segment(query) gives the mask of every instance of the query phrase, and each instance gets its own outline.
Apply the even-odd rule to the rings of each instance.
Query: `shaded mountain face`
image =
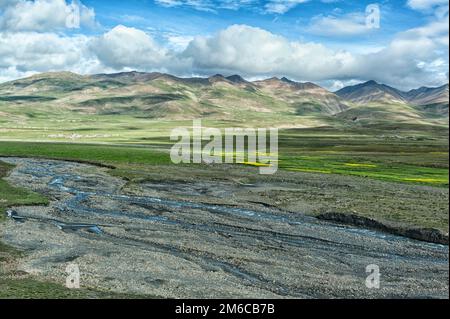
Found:
[[[228,76],[227,79],[232,82],[235,83],[249,84],[249,82],[244,79],[239,75],[231,75],[233,76]]]
[[[408,92],[408,96],[410,103],[423,112],[440,116],[449,117],[449,85],[447,84],[440,87],[435,88],[431,88],[423,87],[416,90],[412,90]]]
[[[336,96],[337,95],[346,100],[361,104],[366,104],[372,102],[399,103],[406,103],[407,101],[405,98],[404,93],[398,90],[383,84],[380,84],[374,81],[368,81],[368,82],[346,87],[336,92]]]
[[[374,81],[369,81],[364,83],[344,88],[334,93],[342,98],[357,103],[383,102],[408,103],[414,105],[445,104],[449,103],[449,84],[434,88],[423,87],[405,92],[383,84],[379,84]]]
[[[424,87],[406,92],[401,91],[383,84],[379,84],[374,81],[371,81],[352,86],[346,87],[336,92],[341,98],[363,106],[369,104],[377,104],[377,106],[383,108],[382,105],[392,105],[396,104],[405,105],[403,112],[408,113],[407,107],[412,106],[412,111],[416,110],[434,116],[448,117],[449,111],[449,88],[448,84],[439,87],[433,88]]]
[[[77,74],[69,72],[56,72],[52,73],[44,73],[25,78],[1,84],[0,85],[1,93],[12,93],[16,92],[21,94],[26,93],[49,91],[69,91],[76,88],[85,83],[87,83],[86,78]]]
[[[416,105],[444,104],[449,104],[449,85],[447,84],[440,87],[432,88],[423,87],[419,89],[413,90],[407,92],[406,96],[411,104]]]

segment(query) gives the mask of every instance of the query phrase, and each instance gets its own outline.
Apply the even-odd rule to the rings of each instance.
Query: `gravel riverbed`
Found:
[[[48,207],[15,207],[16,216],[0,226],[2,241],[27,252],[20,262],[20,270],[65,284],[67,264],[78,264],[81,274],[81,286],[121,292],[168,298],[420,298],[448,298],[448,246],[428,243],[374,231],[330,223],[300,213],[296,214],[273,207],[206,203],[194,195],[203,188],[216,189],[209,194],[219,199],[227,196],[227,188],[198,181],[193,187],[162,182],[141,184],[136,191],[124,191],[125,180],[107,174],[107,169],[85,164],[60,161],[14,158],[0,158],[0,160],[17,165],[7,179],[12,185],[23,187],[46,195],[52,200]],[[380,270],[380,289],[366,287],[367,265],[377,265]],[[171,189],[174,194],[190,194],[189,200],[164,197]]]

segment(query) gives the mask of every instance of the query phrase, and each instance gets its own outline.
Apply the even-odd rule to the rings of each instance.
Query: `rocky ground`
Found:
[[[65,284],[67,264],[76,263],[81,270],[81,286],[127,293],[178,298],[248,297],[267,298],[397,298],[415,297],[448,298],[448,246],[423,242],[370,230],[330,223],[302,214],[306,210],[328,205],[331,210],[336,203],[330,198],[345,198],[352,195],[355,201],[346,204],[364,206],[363,189],[379,190],[379,201],[366,201],[368,206],[383,205],[391,194],[399,195],[390,201],[394,206],[425,205],[431,193],[437,206],[448,197],[448,191],[417,186],[397,187],[388,183],[374,182],[358,185],[355,179],[343,177],[338,181],[331,177],[325,181],[314,180],[296,181],[287,175],[272,179],[252,180],[229,170],[227,179],[206,178],[207,173],[198,173],[187,179],[170,171],[175,177],[165,179],[164,172],[156,172],[136,184],[127,184],[125,180],[109,175],[106,169],[83,164],[58,161],[10,158],[1,160],[17,165],[8,178],[9,183],[48,195],[52,201],[49,207],[15,207],[12,218],[0,226],[4,242],[27,252],[18,265],[20,270]],[[366,266],[379,265],[381,276],[380,289],[366,288]],[[311,197],[323,197],[322,203],[314,207]],[[336,186],[333,195],[330,190],[333,182]],[[402,203],[399,196],[410,199]]]

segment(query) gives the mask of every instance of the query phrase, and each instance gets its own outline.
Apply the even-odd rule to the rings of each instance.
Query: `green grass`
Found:
[[[387,133],[389,131],[369,128],[335,129],[330,128],[286,130],[280,131],[279,152],[280,159],[279,164],[280,169],[284,170],[349,175],[395,182],[420,184],[441,187],[448,187],[448,129],[444,128],[405,126],[403,129]],[[160,134],[151,134],[147,137],[140,138],[139,142],[119,145],[109,144],[16,142],[0,142],[0,155],[35,157],[84,161],[107,164],[126,169],[128,165],[171,165],[169,154],[171,143],[168,137],[170,130],[170,123],[159,123]],[[214,126],[225,127],[235,123],[203,121],[204,126]],[[129,134],[143,134],[141,130],[128,127]],[[187,122],[182,124],[188,126],[192,124]]]
[[[367,158],[365,154],[360,158],[347,154],[340,154],[330,156],[322,155],[287,157],[282,159],[280,163],[280,168],[292,171],[314,172],[328,174],[337,174],[357,176],[395,182],[399,182],[420,184],[443,187],[448,187],[449,182],[448,173],[448,169],[442,168],[425,167],[418,165],[414,165],[381,161]]]
[[[145,147],[119,146],[99,145],[60,143],[40,143],[18,142],[0,142],[0,156],[16,156],[74,160],[81,161],[86,161],[112,165],[121,163],[125,164],[129,163],[138,164],[156,165],[161,164],[170,164],[170,157],[168,153],[157,151],[151,148]]]
[[[399,123],[387,123],[372,126],[368,125],[363,127],[358,124],[336,128],[327,127],[302,129],[281,130],[279,146],[280,168],[285,170],[349,175],[395,182],[411,183],[442,187],[448,187],[448,127]],[[124,115],[113,115],[95,116],[62,112],[57,109],[50,119],[38,109],[32,111],[34,118],[27,120],[31,126],[9,127],[2,132],[2,138],[11,141],[0,142],[0,155],[17,156],[25,156],[86,161],[109,164],[124,167],[128,165],[171,165],[168,150],[173,143],[168,140],[172,127],[192,127],[192,121],[183,121],[140,119]],[[240,127],[242,123],[235,121],[206,120],[202,122],[204,127]],[[254,121],[260,121],[257,126],[263,126],[267,119],[265,114],[254,113]],[[242,113],[242,122],[248,120]]]
[[[43,205],[48,203],[48,200],[44,197],[38,194],[19,188],[13,187],[4,180],[2,178],[6,176],[8,172],[12,167],[10,165],[0,162],[0,221],[4,218],[4,213],[7,207],[14,205]]]
[[[449,179],[448,175],[449,169],[448,129],[419,130],[414,127],[409,127],[403,131],[393,132],[365,129],[342,130],[326,129],[289,130],[281,133],[280,138],[280,168],[284,170],[350,175],[395,182],[411,183],[442,187],[448,187]]]

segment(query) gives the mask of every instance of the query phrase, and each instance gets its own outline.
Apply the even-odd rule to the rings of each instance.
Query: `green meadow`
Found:
[[[414,127],[388,135],[382,131],[357,128],[340,130],[327,128],[321,129],[307,129],[281,130],[279,138],[279,168],[283,170],[307,172],[322,174],[341,174],[404,183],[411,183],[442,187],[448,187],[448,148],[447,129],[419,130]],[[76,160],[106,164],[122,167],[135,164],[142,165],[172,165],[169,154],[172,143],[169,138],[171,126],[167,123],[159,123],[157,127],[146,132],[141,131],[125,143],[121,139],[112,141],[104,140],[89,143],[81,141],[62,142],[46,141],[37,142],[9,141],[0,141],[0,156],[18,156]],[[231,127],[237,123],[213,123],[205,122],[204,126]],[[186,121],[178,124],[187,127],[192,124]]]
[[[433,186],[448,187],[448,134],[446,129],[427,131],[407,130],[388,135],[385,133],[374,130],[361,130],[338,132],[331,130],[328,134],[313,128],[312,130],[295,130],[282,133],[280,139],[280,167],[285,170],[350,175],[396,182],[421,184]]]

